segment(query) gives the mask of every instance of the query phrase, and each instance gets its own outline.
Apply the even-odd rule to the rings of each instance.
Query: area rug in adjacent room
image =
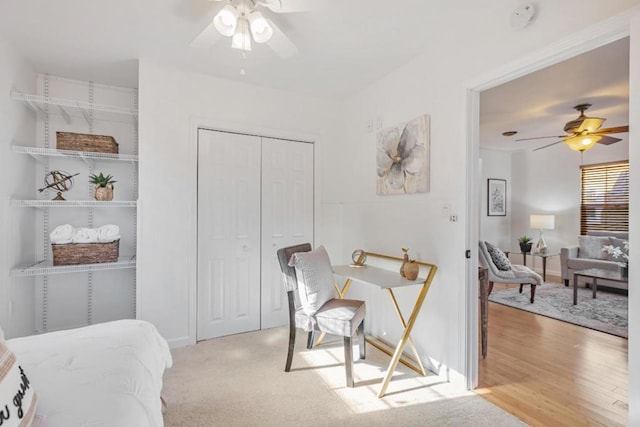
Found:
[[[628,297],[624,295],[598,290],[596,299],[592,299],[592,289],[578,288],[578,304],[573,306],[573,288],[557,284],[546,283],[536,289],[535,301],[532,305],[529,301],[530,292],[527,285],[521,294],[518,287],[501,290],[494,290],[489,297],[490,301],[553,318],[618,336],[628,338]]]

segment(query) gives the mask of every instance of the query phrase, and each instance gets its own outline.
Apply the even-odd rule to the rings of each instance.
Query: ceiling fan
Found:
[[[298,51],[295,45],[273,21],[268,18],[270,13],[289,13],[306,11],[310,10],[312,0],[208,0],[212,2],[222,3],[210,24],[190,43],[196,46],[209,46],[215,43],[223,36],[231,38],[231,47],[245,52],[251,50],[252,41],[256,43],[266,43],[281,57],[285,59],[295,55]]]
[[[561,140],[532,150],[537,151],[563,142],[575,151],[585,151],[591,148],[597,143],[608,145],[612,144],[621,140],[620,138],[611,137],[605,135],[628,132],[629,125],[609,128],[600,128],[606,119],[586,116],[584,112],[593,105],[588,103],[575,105],[574,109],[580,112],[579,117],[566,123],[563,130],[568,134],[560,136],[550,136],[530,138],[516,139],[516,141],[521,141],[552,138],[561,138]]]

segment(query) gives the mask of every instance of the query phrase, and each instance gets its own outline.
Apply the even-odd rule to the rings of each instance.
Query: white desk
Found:
[[[340,298],[345,298],[352,281],[355,281],[387,290],[392,300],[395,309],[403,328],[403,332],[393,354],[373,341],[367,338],[368,342],[392,357],[377,397],[383,397],[389,384],[397,365],[400,361],[423,376],[427,375],[411,336],[411,332],[438,267],[433,264],[419,262],[420,265],[428,268],[427,273],[421,267],[421,273],[427,277],[420,277],[412,281],[401,277],[398,271],[393,271],[371,266],[354,267],[347,265],[333,267],[335,275],[347,278],[342,289],[337,287]],[[403,287],[417,285],[421,286],[413,308],[407,322],[402,314],[392,289]],[[417,367],[400,358],[408,342],[419,366]],[[367,257],[373,257],[402,262],[401,258],[367,252]]]

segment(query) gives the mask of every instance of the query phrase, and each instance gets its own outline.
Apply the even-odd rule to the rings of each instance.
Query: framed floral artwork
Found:
[[[506,216],[506,207],[507,203],[506,194],[506,180],[500,179],[489,178],[488,183],[487,202],[488,200],[487,213],[488,216]]]
[[[377,184],[376,191],[377,195],[424,193],[429,191],[430,164],[429,160],[430,148],[430,115],[423,115],[405,123],[380,131],[377,135]]]

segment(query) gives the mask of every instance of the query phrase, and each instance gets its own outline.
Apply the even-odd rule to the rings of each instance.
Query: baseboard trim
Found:
[[[168,343],[170,348],[177,348],[184,347],[186,346],[195,344],[195,340],[194,342],[189,336],[183,336],[185,337],[180,337],[166,340]]]

